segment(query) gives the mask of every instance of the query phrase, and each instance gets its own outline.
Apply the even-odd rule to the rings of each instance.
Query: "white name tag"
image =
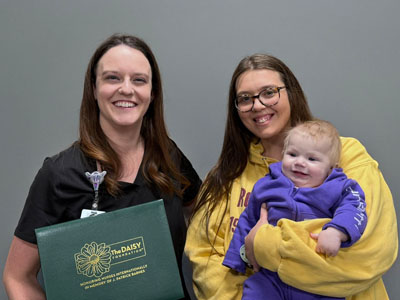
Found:
[[[100,214],[105,213],[105,211],[100,211],[87,209],[83,209],[81,213],[81,217],[79,218],[83,218],[96,216]]]

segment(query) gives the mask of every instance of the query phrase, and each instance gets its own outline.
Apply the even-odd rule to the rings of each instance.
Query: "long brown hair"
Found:
[[[109,49],[119,45],[125,45],[142,52],[150,63],[152,74],[152,100],[144,117],[141,129],[141,135],[145,142],[145,151],[143,159],[143,173],[147,182],[155,185],[159,191],[170,195],[174,193],[181,195],[181,185],[188,185],[188,180],[181,175],[172,158],[172,154],[177,152],[173,143],[168,136],[163,113],[163,95],[160,71],[154,55],[150,48],[143,40],[131,35],[115,34],[107,39],[97,48],[89,62],[85,76],[84,87],[80,111],[80,118],[79,131],[80,135],[79,144],[82,151],[88,156],[98,161],[107,173],[105,179],[107,190],[111,195],[116,196],[120,191],[117,179],[120,175],[121,169],[121,162],[118,156],[109,143],[99,123],[99,109],[94,94],[94,88],[96,84],[96,73],[98,62]],[[174,184],[173,179],[181,184]]]
[[[240,176],[244,170],[248,160],[250,144],[255,137],[243,124],[235,107],[234,103],[236,96],[236,84],[240,75],[249,70],[255,70],[268,69],[279,73],[287,91],[291,110],[290,121],[292,126],[304,121],[312,120],[312,116],[306,98],[298,81],[295,76],[291,71],[282,61],[277,58],[267,54],[254,54],[241,60],[234,72],[231,80],[228,99],[227,114],[227,120],[225,129],[224,140],[220,156],[216,164],[209,173],[204,181],[197,199],[193,215],[203,206],[207,206],[203,217],[206,223],[207,236],[210,217],[221,201],[225,198],[225,211],[226,211],[230,192],[234,179]],[[222,225],[222,218],[218,228]]]

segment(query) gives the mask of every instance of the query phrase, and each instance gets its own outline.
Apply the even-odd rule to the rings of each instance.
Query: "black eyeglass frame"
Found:
[[[279,103],[280,97],[280,90],[286,88],[285,86],[281,86],[279,87],[269,87],[265,88],[262,90],[256,95],[252,96],[248,96],[251,100],[252,98],[252,105],[250,109],[245,111],[239,109],[238,101],[238,97],[235,98],[235,106],[238,111],[243,112],[249,112],[253,110],[255,102],[255,99],[258,99],[260,103],[266,107],[270,107],[274,106]],[[273,104],[266,104],[261,101],[260,96],[263,92],[271,89],[275,89],[274,94],[278,94],[278,98],[276,102]]]

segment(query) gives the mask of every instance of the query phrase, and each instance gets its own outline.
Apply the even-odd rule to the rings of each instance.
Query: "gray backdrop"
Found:
[[[101,41],[114,32],[124,32],[134,34],[146,40],[154,51],[160,65],[165,91],[165,114],[170,134],[190,159],[202,178],[216,161],[220,151],[225,121],[227,92],[232,72],[242,57],[257,52],[269,52],[285,61],[297,76],[307,95],[313,112],[316,116],[334,122],[342,136],[354,136],[361,140],[377,160],[392,191],[397,211],[400,188],[398,177],[399,122],[397,116],[400,110],[398,91],[400,75],[400,61],[399,57],[400,1],[346,0],[260,1],[218,0],[195,1],[77,0],[0,0],[0,119],[1,159],[0,186],[3,200],[0,215],[0,263],[3,269],[10,243],[30,185],[45,156],[54,154],[70,145],[77,137],[78,116],[85,69],[92,53]],[[398,298],[400,267],[398,263],[383,277],[392,300]],[[0,299],[6,299],[4,288],[0,287]]]

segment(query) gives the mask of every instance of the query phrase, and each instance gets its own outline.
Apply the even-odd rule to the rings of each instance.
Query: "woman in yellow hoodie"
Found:
[[[241,299],[243,282],[254,271],[249,269],[245,276],[221,265],[228,248],[240,215],[247,205],[254,183],[268,172],[269,164],[281,160],[285,133],[288,128],[313,118],[300,85],[295,76],[283,62],[272,56],[264,54],[256,54],[244,58],[237,67],[232,77],[229,93],[228,113],[223,146],[218,162],[207,176],[203,184],[188,231],[185,250],[193,269],[193,287],[198,300]],[[396,217],[391,193],[378,167],[378,163],[369,155],[362,144],[356,139],[342,137],[342,154],[339,165],[348,176],[356,180],[365,192],[369,222],[361,239],[352,247],[340,250],[336,257],[327,257],[315,251],[316,241],[310,237],[310,233],[318,233],[329,220],[319,219],[300,222],[283,219],[275,226],[268,224],[265,211],[261,213],[261,219],[250,233],[246,241],[246,253],[253,264],[277,272],[283,282],[311,293],[355,300],[383,300],[388,298],[381,276],[389,269],[396,259],[398,246]],[[252,105],[244,105],[239,101],[246,101]]]

